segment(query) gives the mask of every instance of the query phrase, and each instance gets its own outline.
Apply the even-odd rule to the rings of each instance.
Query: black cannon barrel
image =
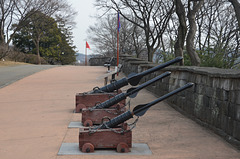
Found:
[[[184,90],[193,86],[195,84],[191,83],[189,83],[185,85],[184,86],[177,89],[171,92],[166,94],[155,100],[147,104],[139,105],[134,108],[132,112],[130,111],[128,111],[112,119],[105,123],[100,126],[99,126],[94,129],[102,129],[113,128],[122,123],[134,117],[133,116],[133,115],[140,116],[144,115],[147,110],[152,106],[180,92]]]
[[[115,104],[116,104],[121,101],[127,98],[127,97],[136,93],[142,89],[161,79],[165,77],[170,75],[172,73],[168,71],[164,73],[146,82],[135,88],[130,88],[126,93],[122,93],[115,96],[116,97],[111,98],[108,100],[104,102],[99,104],[92,108],[90,109],[101,109],[108,108]]]
[[[110,120],[104,124],[96,128],[98,129],[102,129],[113,128],[122,123],[132,118],[133,118],[133,113],[130,111],[128,111]]]
[[[140,81],[142,77],[149,74],[161,69],[178,62],[182,61],[183,58],[182,57],[178,57],[176,58],[165,63],[164,63],[152,68],[140,73],[134,75],[129,77],[130,78],[123,78],[119,80],[105,86],[95,90],[92,92],[90,93],[95,93],[110,92],[114,92],[112,91],[117,90],[124,86],[128,85],[128,83],[133,86],[136,86]]]

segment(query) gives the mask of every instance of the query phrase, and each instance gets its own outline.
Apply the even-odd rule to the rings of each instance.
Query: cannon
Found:
[[[106,101],[112,98],[118,94],[122,93],[122,91],[120,90],[117,91],[109,93],[96,93],[92,94],[84,93],[77,93],[75,97],[76,102],[75,107],[75,112],[78,113],[82,112],[82,109],[86,108],[87,109],[92,107],[98,104]],[[125,100],[122,101],[118,103],[125,105]],[[116,105],[113,106],[117,106],[117,103]]]
[[[133,112],[129,110],[122,114],[98,126],[87,128],[83,128],[79,130],[79,149],[83,152],[94,152],[94,149],[103,148],[108,148],[117,149],[117,152],[129,152],[132,145],[132,132],[130,127],[124,122],[136,116],[138,117],[137,119],[145,114],[149,108],[158,103],[184,90],[193,86],[195,84],[191,83],[187,83],[187,84],[171,92],[166,94],[155,100],[151,102],[146,104],[142,104],[135,107],[134,106]]]
[[[89,94],[96,93],[112,92],[121,88],[129,84],[133,86],[137,86],[142,78],[143,77],[149,74],[159,70],[175,63],[182,61],[183,58],[182,57],[178,57],[176,58],[165,63],[164,63],[152,68],[137,74],[136,73],[132,73],[127,77],[129,78],[123,78],[119,80],[105,86],[100,88],[96,87],[91,91],[90,90]]]
[[[107,120],[117,116],[125,112],[126,110],[124,106],[126,105],[119,104],[117,108],[116,106],[115,109],[108,109],[112,106],[115,105],[121,101],[125,100],[128,96],[131,98],[132,98],[136,97],[138,92],[142,89],[165,77],[169,76],[172,73],[170,72],[166,72],[146,82],[135,88],[132,88],[128,89],[126,93],[121,93],[108,100],[93,107],[92,108],[90,107],[87,109],[82,109],[82,122],[84,126],[91,126],[99,124],[101,124],[104,120],[105,119]]]
[[[123,78],[117,81],[115,80],[109,84],[105,86],[100,88],[98,87],[94,87],[92,91],[84,93],[80,93],[76,95],[76,105],[75,112],[81,112],[83,108],[85,108],[92,107],[98,103],[101,103],[109,99],[109,95],[114,96],[120,93],[121,93],[120,87],[121,88],[129,84],[130,82],[130,85],[135,86],[139,83],[142,78],[143,77],[149,74],[159,70],[163,68],[173,64],[181,61],[182,59],[182,57],[178,57],[165,63],[152,68],[137,74],[133,73],[132,73],[127,77],[129,78]],[[123,103],[125,101],[124,99]]]

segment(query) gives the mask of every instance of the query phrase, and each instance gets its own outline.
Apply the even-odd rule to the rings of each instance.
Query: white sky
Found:
[[[95,8],[93,4],[94,4],[95,0],[68,0],[68,1],[72,6],[73,9],[78,12],[78,14],[75,18],[76,26],[73,30],[73,34],[74,38],[73,37],[74,44],[77,48],[78,53],[85,53],[85,46],[87,38],[87,30],[89,26],[94,24],[96,21],[96,19],[92,17],[97,13],[97,9]],[[89,54],[93,54],[94,52],[92,51],[94,46],[94,45],[89,42],[91,41],[88,41],[88,45],[89,44],[91,49],[88,49],[87,52]]]

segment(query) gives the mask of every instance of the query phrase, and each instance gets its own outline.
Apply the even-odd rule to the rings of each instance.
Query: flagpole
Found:
[[[85,53],[85,66],[87,66],[87,44],[86,42]]]
[[[119,64],[119,30],[117,33],[117,67]]]
[[[118,20],[117,25],[118,23],[117,27],[118,25],[117,32],[117,67],[119,64],[119,36],[120,26],[121,28],[120,23],[120,19],[119,10],[118,13],[118,19],[117,17]],[[117,74],[118,76],[118,73]]]

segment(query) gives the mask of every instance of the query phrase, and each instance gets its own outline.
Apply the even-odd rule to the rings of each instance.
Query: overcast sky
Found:
[[[92,17],[97,13],[97,9],[93,6],[95,0],[68,0],[69,3],[72,4],[72,7],[76,12],[77,10],[78,14],[75,19],[76,24],[77,22],[76,26],[73,31],[74,41],[74,45],[76,46],[79,53],[85,53],[85,45],[87,38],[87,30],[89,26],[94,24],[96,20],[93,18]],[[95,47],[90,43],[92,42],[88,42],[90,46],[91,49],[89,51],[89,48],[87,54],[93,54],[92,48]]]

